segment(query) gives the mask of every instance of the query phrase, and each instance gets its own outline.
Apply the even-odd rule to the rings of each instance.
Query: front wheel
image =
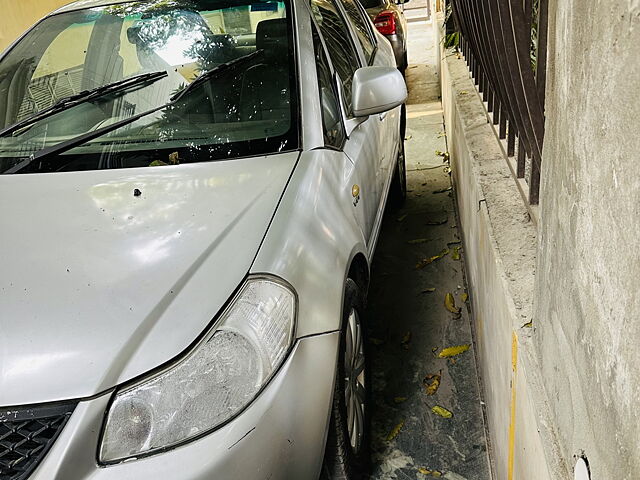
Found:
[[[407,192],[406,173],[405,155],[404,148],[404,138],[401,137],[399,146],[394,175],[391,183],[389,196],[391,203],[395,206],[399,207],[403,205],[406,199]]]
[[[322,480],[363,480],[368,473],[370,424],[369,373],[367,367],[367,348],[365,327],[362,318],[364,311],[361,291],[353,280],[348,279],[345,288],[345,296],[343,312],[343,321],[332,411],[322,474]]]

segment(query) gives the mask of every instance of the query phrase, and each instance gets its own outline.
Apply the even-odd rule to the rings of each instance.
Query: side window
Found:
[[[314,38],[315,59],[318,81],[320,99],[322,111],[323,129],[325,145],[334,147],[341,148],[345,140],[345,134],[342,123],[339,102],[334,89],[331,70],[325,51],[318,34],[314,27],[313,40]]]
[[[347,116],[352,117],[352,89],[353,75],[359,67],[359,57],[351,40],[350,33],[344,19],[340,15],[335,4],[328,0],[311,0],[312,10],[326,44],[331,61],[341,81]]]
[[[362,47],[367,63],[370,64],[376,47],[375,40],[369,24],[369,19],[357,3],[358,0],[341,0],[343,6],[348,16],[354,25],[358,39]]]

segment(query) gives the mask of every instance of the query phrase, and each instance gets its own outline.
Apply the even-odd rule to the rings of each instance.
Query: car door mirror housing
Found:
[[[353,112],[356,117],[364,117],[388,111],[404,103],[407,97],[407,90],[404,78],[398,69],[393,67],[371,66],[359,68],[355,73],[353,79],[352,94]]]

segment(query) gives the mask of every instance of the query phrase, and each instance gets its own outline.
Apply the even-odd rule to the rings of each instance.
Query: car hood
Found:
[[[175,166],[81,172],[0,176],[0,406],[10,406],[92,396],[142,374],[179,355],[200,335],[243,280],[249,270],[297,160],[298,152],[263,157]]]

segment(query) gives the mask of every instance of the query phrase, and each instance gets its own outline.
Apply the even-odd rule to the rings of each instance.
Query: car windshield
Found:
[[[0,137],[0,173],[28,173],[159,166],[269,154],[298,148],[298,132],[292,26],[287,2],[227,0],[145,0],[58,13],[43,20],[0,59],[0,130],[13,126],[57,104],[62,106]],[[129,88],[107,90],[105,94],[91,96],[85,101],[64,103],[69,97],[150,72],[168,72],[152,81],[135,83]],[[75,145],[74,140],[88,134],[89,141],[57,153],[56,145]],[[91,139],[91,133],[102,129],[109,132]],[[208,71],[200,82],[193,81]],[[41,155],[54,150],[56,155]]]

